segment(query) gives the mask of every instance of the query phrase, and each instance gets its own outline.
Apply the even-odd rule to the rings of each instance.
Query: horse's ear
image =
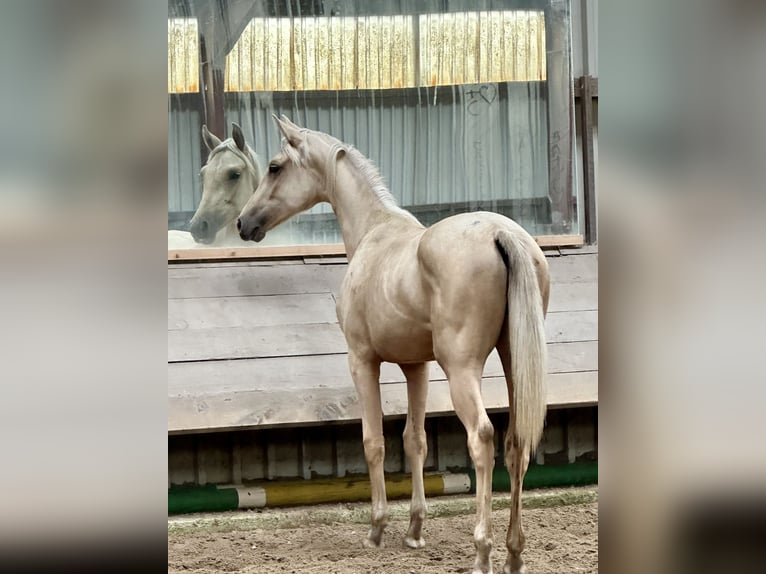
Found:
[[[233,122],[232,123],[232,138],[234,139],[235,143],[240,150],[244,152],[246,147],[244,137],[241,129],[239,125]]]
[[[282,118],[278,118],[275,114],[271,114],[278,128],[282,134],[287,140],[290,145],[297,148],[303,141],[304,137],[301,132],[301,128],[292,122],[285,116],[283,114]]]
[[[221,144],[221,140],[211,133],[210,133],[205,124],[203,124],[202,129],[202,137],[205,144],[210,151],[211,151]]]

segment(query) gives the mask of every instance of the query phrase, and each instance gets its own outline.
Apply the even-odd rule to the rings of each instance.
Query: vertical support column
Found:
[[[213,50],[208,48],[208,42],[212,43],[209,34],[200,30],[199,35],[200,57],[200,87],[203,95],[204,113],[204,122],[212,133],[221,139],[225,139],[224,96],[224,82],[225,56],[221,62],[213,58]]]
[[[241,434],[234,431],[231,435],[231,484],[242,484],[242,454],[240,444]]]
[[[584,173],[585,229],[585,239],[588,244],[597,243],[597,226],[594,153],[593,128],[593,94],[592,90],[593,80],[589,75],[579,78],[581,121],[583,142],[582,147]]]
[[[546,67],[548,110],[547,116],[548,122],[549,195],[551,202],[552,224],[552,234],[572,234],[575,212],[572,191],[573,145],[572,82],[569,23],[569,0],[551,0],[545,11],[546,45]]]

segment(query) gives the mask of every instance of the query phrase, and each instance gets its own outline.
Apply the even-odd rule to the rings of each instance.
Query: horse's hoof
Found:
[[[527,573],[527,569],[525,565],[521,565],[518,569],[512,570],[510,565],[507,562],[504,567],[503,572],[505,574],[525,574]]]
[[[404,538],[404,543],[407,547],[415,549],[422,548],[425,546],[425,541],[422,537],[417,539],[408,536]]]
[[[382,539],[376,542],[376,541],[368,537],[363,540],[363,546],[367,548],[380,549],[385,547],[384,543]]]

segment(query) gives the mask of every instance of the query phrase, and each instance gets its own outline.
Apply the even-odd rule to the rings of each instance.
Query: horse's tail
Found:
[[[534,261],[522,241],[506,230],[499,230],[494,239],[508,269],[507,315],[508,337],[510,344],[511,368],[509,387],[513,389],[512,417],[515,423],[515,434],[520,446],[534,450],[539,443],[543,429],[546,410],[546,346],[543,302]]]

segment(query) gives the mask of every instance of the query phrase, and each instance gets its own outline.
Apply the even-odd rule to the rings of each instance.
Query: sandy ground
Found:
[[[360,544],[367,528],[360,520],[369,505],[344,505],[326,509],[269,511],[265,513],[243,512],[199,520],[169,521],[168,546],[168,572],[201,574],[231,572],[252,574],[289,573],[338,574],[374,573],[414,573],[433,574],[470,572],[473,556],[472,534],[474,523],[470,499],[446,498],[437,501],[437,516],[428,518],[424,533],[426,547],[419,550],[406,549],[401,544],[407,525],[406,506],[401,503],[395,508],[386,533],[386,547],[379,550],[366,549]],[[543,508],[525,508],[523,515],[527,542],[524,554],[529,574],[597,573],[598,569],[598,508],[597,501]],[[493,568],[500,573],[506,556],[505,539],[509,510],[502,508],[493,512],[494,535]]]

